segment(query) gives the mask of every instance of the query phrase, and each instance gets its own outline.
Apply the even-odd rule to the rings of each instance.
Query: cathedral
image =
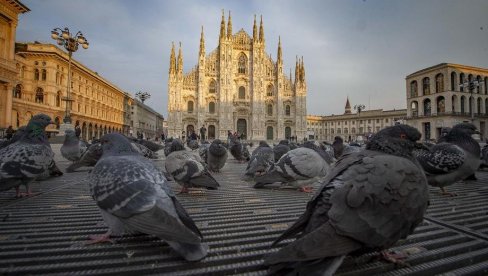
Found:
[[[283,65],[281,41],[278,42],[276,62],[265,50],[265,37],[262,16],[258,30],[255,16],[252,37],[242,29],[234,34],[232,30],[232,20],[230,12],[226,23],[223,11],[220,28],[219,46],[206,55],[203,26],[201,32],[198,63],[190,72],[183,73],[183,55],[180,43],[177,58],[174,43],[171,50],[168,85],[168,137],[183,137],[194,131],[199,135],[199,130],[203,125],[207,130],[206,136],[210,139],[226,139],[229,131],[236,132],[246,140],[276,140],[294,137],[300,140],[306,136],[306,99],[307,87],[305,79],[305,71],[303,58],[296,60],[294,79],[283,72]]]

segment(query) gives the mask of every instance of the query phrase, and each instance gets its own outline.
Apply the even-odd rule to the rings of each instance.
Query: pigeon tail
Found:
[[[287,182],[291,179],[288,179],[275,169],[268,171],[265,175],[257,176],[255,177],[256,185],[255,183],[254,188],[260,188],[267,184],[271,184],[277,182]]]
[[[190,179],[189,182],[192,186],[203,187],[207,189],[211,189],[214,190],[218,188],[220,186],[213,176],[208,173],[205,173],[197,177]]]
[[[204,258],[207,254],[208,249],[208,245],[204,244],[193,244],[170,241],[166,242],[177,252],[184,258],[188,261],[198,261]]]

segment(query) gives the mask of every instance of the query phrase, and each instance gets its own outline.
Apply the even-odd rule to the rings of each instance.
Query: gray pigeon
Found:
[[[340,136],[336,136],[335,138],[334,136],[334,141],[332,145],[332,146],[334,149],[334,156],[337,160],[340,156],[342,156],[344,149],[344,144],[343,140]]]
[[[89,167],[95,166],[98,161],[101,157],[103,153],[102,147],[100,142],[94,142],[96,143],[92,143],[84,153],[80,159],[80,160],[74,162],[67,167],[66,170],[67,173],[73,172],[77,169],[84,166]]]
[[[278,161],[281,157],[289,151],[291,150],[289,146],[289,141],[287,140],[281,140],[278,145],[274,146],[273,149],[275,161],[273,162],[278,162]]]
[[[428,190],[426,177],[412,154],[413,148],[419,145],[415,143],[422,136],[417,130],[407,125],[398,125],[383,129],[373,137],[366,150],[350,154],[339,160],[328,175],[320,181],[321,186],[307,205],[306,210],[295,223],[272,244],[297,236],[297,239],[276,252],[265,257],[264,265],[271,266],[269,272],[274,275],[333,275],[347,254],[386,249],[392,246],[400,239],[406,238],[421,223],[428,204]],[[392,258],[389,253],[383,252],[383,256]]]
[[[133,137],[126,137],[132,141],[137,143],[143,145],[149,149],[154,152],[164,149],[164,146],[162,145],[146,139],[140,139]]]
[[[237,138],[231,138],[229,146],[229,150],[232,156],[238,161],[242,163],[250,160],[250,156],[249,151],[246,144],[241,143]]]
[[[165,166],[166,172],[170,174],[177,183],[182,186],[181,193],[189,193],[188,189],[193,187],[197,188],[216,189],[221,185],[213,178],[199,156],[193,152],[186,151],[180,139],[174,139],[171,146],[172,152],[166,157]]]
[[[208,149],[210,147],[210,143],[208,141],[204,141],[199,147],[198,149],[198,153],[201,158],[203,161],[203,162],[207,163]],[[222,146],[224,146],[222,142],[221,141]]]
[[[133,142],[132,145],[139,153],[140,154],[145,157],[151,159],[158,159],[158,154],[150,149],[144,145],[139,143]]]
[[[164,155],[167,156],[171,153],[171,146],[173,139],[174,138],[168,138],[170,139],[166,139],[164,145]]]
[[[254,181],[256,176],[260,176],[264,174],[271,168],[274,166],[275,158],[273,149],[264,141],[260,141],[258,146],[252,153],[250,160],[247,165],[246,170],[242,179],[244,181]]]
[[[106,234],[96,238],[95,242],[107,240],[112,235],[121,235],[125,233],[143,233],[156,236],[165,241],[180,255],[188,261],[198,261],[206,256],[208,247],[201,243],[202,235],[193,221],[168,186],[165,178],[153,163],[140,155],[123,135],[116,133],[105,134],[101,139],[103,155],[89,175],[90,192],[100,210],[109,230]]]
[[[462,123],[456,125],[444,136],[439,139],[439,143],[433,146],[429,149],[420,150],[415,152],[416,157],[423,168],[426,174],[428,181],[431,186],[440,187],[442,194],[452,196],[456,194],[446,192],[444,187],[451,185],[457,181],[462,180],[473,174],[479,168],[480,162],[480,146],[470,135],[477,133],[475,125],[468,123]]]
[[[482,150],[481,153],[481,158],[482,162],[481,162],[484,167],[488,167],[488,145],[485,145]]]
[[[76,135],[74,130],[68,129],[65,132],[65,138],[63,144],[60,149],[61,155],[66,159],[73,162],[80,160],[80,159],[88,147],[88,144],[84,141],[79,139]]]
[[[25,130],[26,126],[20,126],[15,132],[10,140],[6,140],[1,143],[0,145],[0,149],[4,148],[11,144],[15,143],[17,141],[22,137],[25,132]]]
[[[195,150],[198,149],[199,145],[197,140],[189,140],[188,142],[188,146],[191,150]]]
[[[311,192],[312,187],[308,186],[320,178],[325,176],[331,167],[325,161],[316,151],[308,148],[301,147],[290,151],[281,157],[279,161],[269,170],[264,175],[256,176],[254,188],[261,188],[268,184],[280,182],[284,185],[288,185],[297,188],[304,192]]]
[[[45,128],[50,124],[54,123],[49,116],[42,114],[38,114],[31,119],[26,127],[25,132],[17,141],[0,150],[0,191],[8,190],[12,188],[16,188],[16,197],[23,196],[20,192],[19,185],[26,185],[26,195],[31,195],[29,184],[47,172],[49,172],[49,167],[52,166],[54,154],[47,139]]]
[[[228,155],[227,150],[219,139],[214,139],[216,140],[213,140],[208,149],[206,162],[208,166],[208,170],[212,172],[220,172],[220,171],[224,166],[226,162]]]
[[[318,153],[324,160],[327,164],[331,165],[332,164],[336,161],[336,158],[331,154],[335,151],[332,149],[333,150],[327,149],[330,147],[328,147],[322,143],[317,143],[319,142],[309,140],[309,141],[304,142],[302,146],[300,147],[303,147],[311,149]]]

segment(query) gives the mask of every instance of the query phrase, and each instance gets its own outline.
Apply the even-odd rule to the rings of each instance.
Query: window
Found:
[[[214,114],[215,112],[215,104],[214,102],[210,102],[208,108],[210,114]]]
[[[39,80],[39,70],[37,69],[35,69],[34,74],[34,80]]]
[[[246,74],[247,70],[247,58],[244,53],[241,53],[241,54],[238,61],[238,73],[241,74]]]
[[[410,84],[410,97],[417,97],[418,95],[418,88],[417,81],[412,81]]]
[[[43,89],[41,88],[37,88],[35,96],[35,102],[38,103],[43,103],[44,93],[43,94]]]
[[[459,79],[460,90],[458,91],[462,92],[464,91],[464,87],[463,86],[465,79],[465,77],[464,73],[461,73]]]
[[[246,98],[245,89],[242,85],[240,88],[239,86],[238,98],[240,99],[244,99]]]
[[[216,93],[216,82],[213,80],[211,80],[209,86],[209,93]]]
[[[437,74],[435,78],[436,84],[435,88],[435,92],[438,93],[444,91],[444,79],[443,74]]]
[[[291,110],[290,105],[286,105],[285,108],[285,114],[286,116],[290,116],[291,112]]]
[[[272,104],[268,104],[267,107],[267,114],[268,116],[272,116],[273,114],[273,106]]]
[[[58,91],[56,97],[56,106],[59,107],[60,107],[61,103],[61,91]]]
[[[445,101],[444,96],[443,98],[442,96],[437,98],[437,113],[444,113],[445,111]]]
[[[16,98],[21,99],[22,89],[22,87],[19,83],[14,89],[13,94],[14,98]]]
[[[46,69],[42,69],[42,81],[46,81],[47,76],[47,72]]]
[[[424,102],[424,115],[427,116],[431,115],[431,103],[430,99],[425,99]]]
[[[422,84],[423,82],[423,95],[429,95],[430,93],[430,80],[427,76],[425,79],[424,77]]]
[[[457,77],[455,72],[452,72],[451,75],[451,90],[453,91],[457,91]]]
[[[194,105],[193,101],[188,101],[187,106],[187,111],[188,113],[192,113],[194,109]]]
[[[267,90],[267,96],[273,96],[273,87],[272,85],[268,85]]]

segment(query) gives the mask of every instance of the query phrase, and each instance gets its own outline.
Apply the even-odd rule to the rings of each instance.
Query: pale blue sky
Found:
[[[365,104],[367,108],[397,109],[406,107],[405,79],[407,75],[423,68],[446,62],[456,63],[488,68],[488,1],[478,0],[454,1],[450,0],[384,1],[362,0],[326,1],[318,0],[222,1],[102,0],[20,0],[32,10],[21,16],[17,31],[17,41],[37,41],[51,43],[50,32],[54,27],[68,27],[75,32],[81,29],[91,45],[88,50],[80,49],[73,57],[125,91],[133,94],[140,90],[151,92],[152,96],[146,103],[163,115],[167,116],[167,82],[171,41],[182,42],[185,72],[196,65],[199,46],[200,28],[204,26],[207,53],[216,48],[222,9],[232,11],[234,33],[242,28],[252,35],[253,14],[262,15],[265,28],[266,50],[276,60],[278,36],[281,36],[285,72],[294,67],[296,55],[304,57],[308,88],[307,113],[319,115],[343,114],[345,101],[348,95],[353,106],[359,103]]]

